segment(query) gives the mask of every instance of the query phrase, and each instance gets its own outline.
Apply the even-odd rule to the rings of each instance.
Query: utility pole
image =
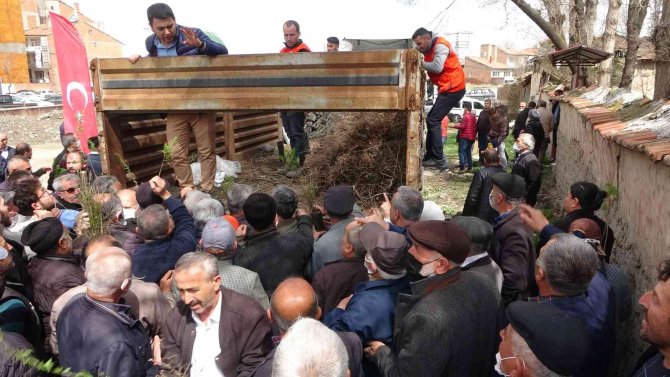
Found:
[[[456,52],[460,59],[464,59],[461,57],[463,56],[462,52],[468,49],[470,45],[469,39],[473,32],[471,31],[460,31],[462,32],[445,33],[445,36],[451,36],[455,35],[455,40],[454,38],[452,44]]]

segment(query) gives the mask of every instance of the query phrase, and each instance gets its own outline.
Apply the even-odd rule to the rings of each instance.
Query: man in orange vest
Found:
[[[447,162],[443,152],[443,146],[441,136],[441,121],[463,97],[465,93],[465,75],[458,58],[450,43],[444,38],[435,36],[429,31],[424,28],[419,28],[414,33],[412,37],[418,49],[423,55],[423,66],[432,82],[438,89],[438,95],[432,108],[427,117],[427,128],[426,153],[423,159],[423,166],[436,168],[442,170],[448,170]]]
[[[309,149],[309,140],[304,130],[305,118],[304,112],[281,112],[282,123],[285,132],[290,140],[291,148],[295,153],[299,160],[299,168],[289,170],[290,166],[285,166],[276,171],[280,174],[284,174],[290,178],[294,178],[300,175],[305,158],[305,154]],[[280,50],[280,53],[288,53],[311,52],[308,46],[304,44],[300,38],[300,26],[295,20],[288,20],[283,25],[283,31],[285,43],[285,47]]]

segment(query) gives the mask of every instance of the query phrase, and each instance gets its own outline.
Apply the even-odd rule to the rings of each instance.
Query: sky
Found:
[[[333,36],[357,39],[392,39],[409,38],[418,27],[425,27],[444,36],[453,43],[457,33],[472,32],[458,36],[460,40],[468,42],[470,48],[461,48],[460,55],[479,56],[479,45],[488,43],[518,49],[532,47],[544,38],[542,32],[511,3],[501,0],[492,5],[482,5],[484,0],[346,0],[333,1],[311,0],[287,0],[281,1],[259,0],[224,1],[186,0],[166,0],[174,11],[177,23],[185,26],[196,27],[215,34],[222,39],[231,54],[275,53],[283,47],[282,23],[290,18],[300,22],[303,41],[314,51],[326,51],[326,37]],[[145,55],[144,40],[150,33],[145,9],[156,0],[79,0],[80,11],[101,24],[104,31],[124,43],[124,54],[128,56],[134,54]],[[442,10],[453,1],[453,5],[447,11]],[[74,0],[64,0],[72,6]]]

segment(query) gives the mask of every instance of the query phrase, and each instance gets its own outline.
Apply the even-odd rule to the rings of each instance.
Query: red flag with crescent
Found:
[[[70,21],[56,13],[50,12],[51,21],[59,70],[59,77],[63,101],[64,127],[66,133],[74,133],[79,139],[84,153],[89,153],[88,138],[98,135],[98,131],[91,83],[90,72],[85,47],[79,33]]]

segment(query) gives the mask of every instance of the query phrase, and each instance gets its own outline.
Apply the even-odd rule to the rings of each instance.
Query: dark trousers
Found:
[[[427,126],[426,149],[426,153],[423,159],[425,161],[431,159],[440,160],[444,160],[441,130],[441,122],[443,119],[450,111],[463,97],[465,93],[464,89],[460,91],[451,93],[443,93],[439,94],[432,108],[427,116]]]
[[[487,149],[488,141],[488,137],[487,133],[483,132],[478,132],[477,138],[478,140],[478,148],[480,153],[486,150]]]
[[[472,169],[472,148],[475,141],[468,140],[460,137],[459,142],[459,151],[458,149],[459,157],[459,168],[464,170],[464,167],[468,169]]]
[[[284,131],[285,131],[290,141],[291,149],[295,151],[296,155],[299,159],[300,165],[302,166],[304,162],[306,153],[309,149],[309,143],[308,138],[304,130],[305,118],[304,112],[281,112],[281,117]]]

